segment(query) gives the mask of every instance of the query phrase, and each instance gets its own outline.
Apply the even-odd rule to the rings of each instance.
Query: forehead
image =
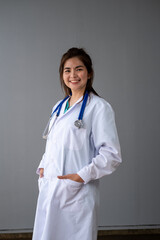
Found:
[[[66,61],[64,65],[64,69],[66,67],[71,67],[69,68],[73,67],[80,66],[78,65],[84,66],[83,62],[77,57],[72,57],[74,58],[70,58],[67,60]]]

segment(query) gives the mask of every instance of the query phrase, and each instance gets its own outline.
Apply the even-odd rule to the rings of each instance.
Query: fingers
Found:
[[[65,175],[61,176],[56,176],[60,179],[70,179],[70,176],[68,175]]]
[[[64,176],[57,176],[58,179],[64,179]]]
[[[66,174],[68,175],[58,176],[57,175],[58,179],[68,179],[79,182],[84,182],[84,180],[77,174]]]

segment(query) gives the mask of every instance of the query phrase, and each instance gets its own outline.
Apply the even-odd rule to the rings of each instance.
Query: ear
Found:
[[[91,77],[91,74],[88,74],[88,79],[92,78]]]

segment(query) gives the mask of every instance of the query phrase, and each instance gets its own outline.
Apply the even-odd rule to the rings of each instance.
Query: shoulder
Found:
[[[101,97],[98,96],[92,93],[90,93],[89,98],[89,104],[92,105],[93,109],[94,107],[94,110],[99,112],[100,111],[114,112],[112,107],[110,103]]]
[[[62,99],[58,101],[52,108],[52,114],[53,112],[60,103],[62,100]]]

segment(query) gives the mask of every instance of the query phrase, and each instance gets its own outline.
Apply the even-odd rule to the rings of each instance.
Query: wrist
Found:
[[[84,180],[77,174],[76,173],[77,177],[77,181],[80,182],[84,182]]]

